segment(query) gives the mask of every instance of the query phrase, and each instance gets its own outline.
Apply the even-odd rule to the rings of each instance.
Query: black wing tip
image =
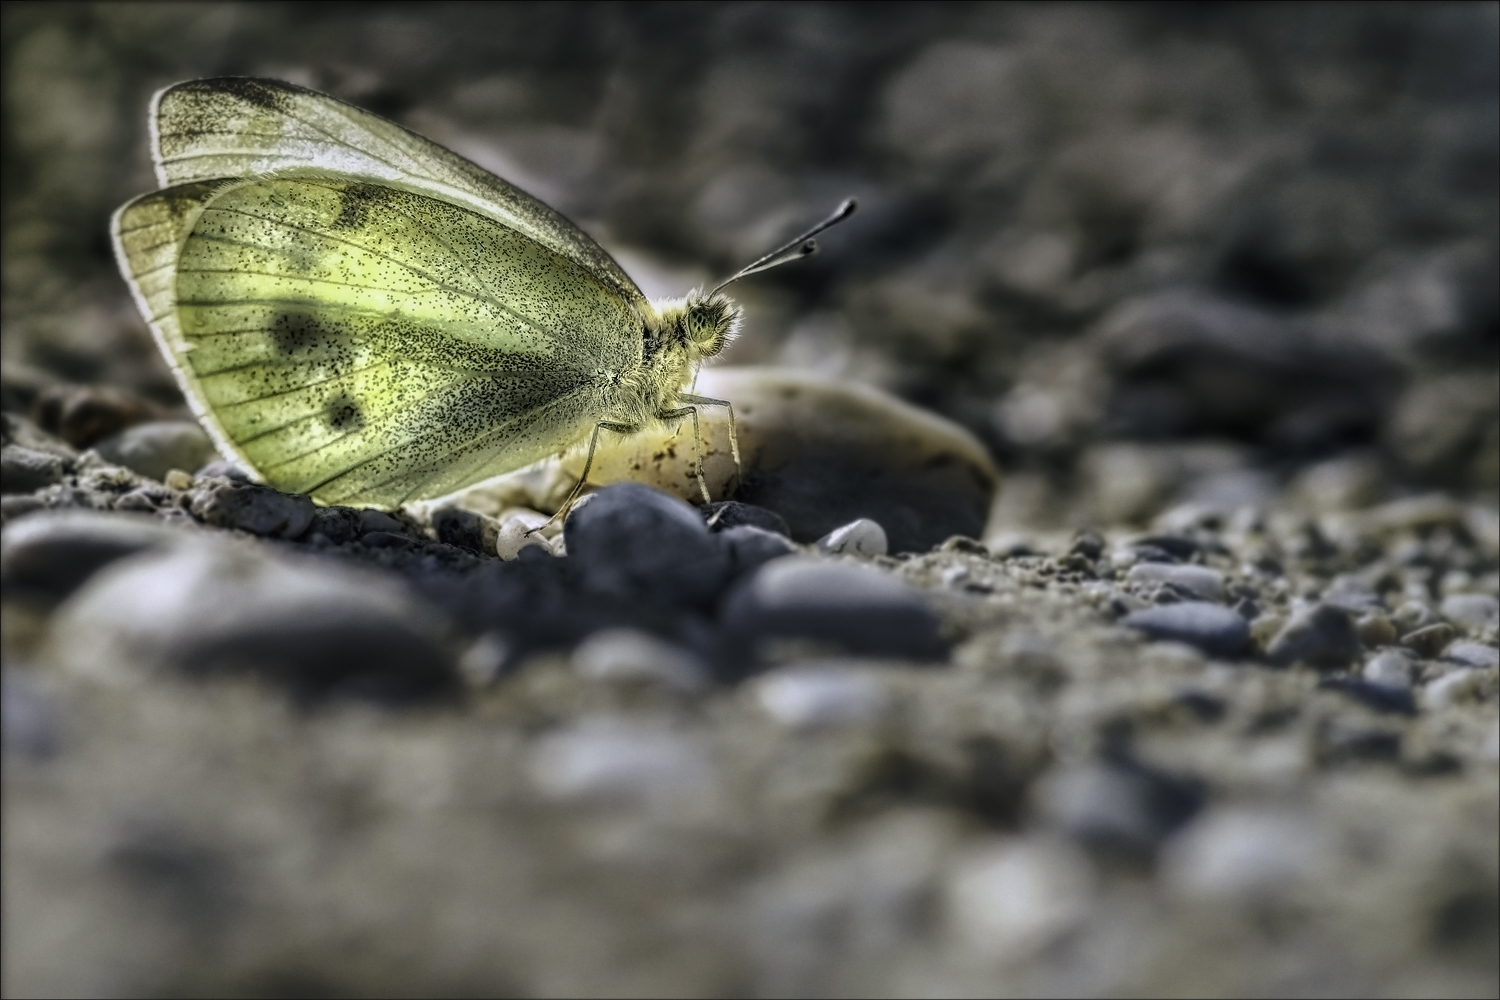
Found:
[[[203,78],[185,81],[167,87],[161,93],[161,99],[180,94],[222,94],[256,106],[279,112],[287,111],[287,98],[294,95],[298,96],[318,93],[299,85],[271,78],[226,76]]]

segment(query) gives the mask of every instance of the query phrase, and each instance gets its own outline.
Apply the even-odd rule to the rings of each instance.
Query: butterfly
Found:
[[[590,443],[583,473],[569,503],[583,490],[601,430],[626,435],[657,423],[693,419],[697,446],[698,408],[730,404],[688,392],[700,363],[722,351],[736,333],[742,309],[721,291],[730,282],[816,251],[814,235],[854,213],[853,198],[823,222],[709,290],[651,303],[605,250],[558,212],[457,154],[383,118],[318,92],[270,79],[219,78],[182,82],[156,93],[149,111],[153,161],[161,189],[128,202],[113,214],[111,229],[117,263],[190,405],[223,454],[234,457],[268,485],[325,503],[389,508],[442,495]],[[709,500],[699,457],[694,470],[705,502]]]

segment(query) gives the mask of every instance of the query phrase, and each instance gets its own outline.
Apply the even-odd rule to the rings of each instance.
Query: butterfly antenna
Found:
[[[737,280],[813,254],[819,248],[815,236],[852,216],[858,207],[857,199],[848,198],[831,215],[815,226],[779,247],[754,261],[714,288],[709,294],[716,293]]]

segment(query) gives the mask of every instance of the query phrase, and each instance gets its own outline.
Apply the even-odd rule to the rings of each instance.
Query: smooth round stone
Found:
[[[217,455],[213,442],[197,423],[190,421],[156,421],[136,425],[98,443],[93,448],[106,460],[154,480],[162,481],[168,472],[174,469],[189,471],[201,468]]]
[[[720,532],[718,536],[730,553],[733,574],[737,576],[753,571],[773,559],[793,554],[797,551],[796,546],[784,535],[746,524],[733,527]]]
[[[523,549],[530,547],[548,548],[549,540],[540,529],[548,522],[548,515],[525,508],[508,508],[502,512],[497,520],[494,554],[501,559],[508,561],[517,558]]]
[[[889,658],[939,659],[946,655],[938,634],[938,618],[919,593],[894,578],[870,567],[790,556],[769,562],[731,592],[725,603],[722,618],[728,630],[750,640],[803,639],[836,645],[850,652]]]
[[[1088,855],[1064,839],[1034,839],[980,848],[959,859],[952,869],[944,894],[948,918],[959,939],[972,951],[990,958],[1014,960],[1039,952],[1077,928],[1088,917],[1093,901],[1097,878]]]
[[[1224,591],[1224,578],[1220,572],[1207,567],[1154,562],[1142,562],[1133,566],[1127,574],[1127,582],[1168,584],[1203,601],[1216,601],[1222,598]]]
[[[1369,683],[1397,689],[1410,689],[1412,682],[1413,663],[1406,655],[1396,650],[1385,650],[1369,658],[1363,667],[1362,676]]]
[[[1196,781],[1163,772],[1129,760],[1099,760],[1056,771],[1039,784],[1037,800],[1042,816],[1051,824],[1086,842],[1101,847],[1148,853],[1195,814],[1204,803],[1204,790]]]
[[[755,683],[755,697],[758,704],[771,718],[791,729],[805,729],[872,722],[884,715],[891,703],[890,694],[884,685],[869,673],[834,663],[822,665],[805,664],[779,669],[761,676]]]
[[[1151,639],[1181,642],[1201,650],[1209,656],[1232,658],[1242,654],[1250,641],[1250,627],[1243,617],[1230,608],[1206,602],[1184,602],[1147,608],[1127,615],[1123,620],[1124,625],[1143,633]]]
[[[1191,825],[1167,848],[1162,866],[1165,883],[1179,895],[1197,899],[1265,899],[1295,888],[1302,881],[1317,874],[1328,863],[1331,847],[1322,831],[1309,821],[1293,813],[1268,809],[1239,807],[1213,811]]]
[[[1292,617],[1268,645],[1266,653],[1271,662],[1281,665],[1303,662],[1321,668],[1339,668],[1359,659],[1363,651],[1363,645],[1348,611],[1341,607],[1325,604],[1317,604]]]
[[[1455,638],[1456,632],[1452,626],[1444,622],[1439,622],[1415,630],[1406,634],[1402,640],[1403,644],[1425,658],[1436,657]]]
[[[193,474],[196,479],[219,478],[224,478],[243,483],[251,483],[255,481],[247,470],[236,462],[223,459],[217,459],[204,465]]]
[[[1492,671],[1472,668],[1459,668],[1425,684],[1422,690],[1423,700],[1427,707],[1433,709],[1446,708],[1476,700],[1482,696],[1487,685],[1491,690],[1489,695],[1493,698],[1494,676]]]
[[[730,568],[730,554],[691,506],[679,499],[638,483],[625,483],[601,489],[572,511],[563,529],[568,557],[586,589],[600,593],[669,605],[704,606],[714,601],[727,581]]]
[[[292,558],[220,538],[196,536],[175,547],[123,559],[99,573],[60,608],[49,626],[47,657],[64,669],[120,685],[160,673],[205,677],[244,673],[265,676],[304,700],[344,695],[395,703],[447,694],[458,689],[453,656],[444,648],[441,616],[389,577],[316,558]]]
[[[492,519],[480,514],[454,507],[445,507],[431,513],[430,520],[434,535],[438,541],[486,555],[495,553],[500,525]]]
[[[1443,616],[1453,623],[1459,625],[1472,632],[1478,632],[1500,622],[1500,600],[1493,596],[1485,594],[1451,594],[1443,599],[1440,610]]]
[[[889,547],[886,533],[880,524],[867,518],[861,518],[833,530],[816,542],[820,550],[833,554],[853,555],[868,558],[886,555]]]
[[[117,560],[148,550],[177,544],[187,536],[181,530],[168,527],[154,517],[131,513],[110,513],[86,510],[38,511],[8,524],[0,541],[0,584],[7,593],[51,603],[64,599],[100,569]]]
[[[532,780],[543,794],[556,799],[603,803],[659,803],[698,797],[713,791],[714,773],[699,740],[650,724],[611,718],[585,719],[542,738],[532,752],[528,768]]]
[[[708,686],[708,674],[702,663],[682,648],[635,629],[608,629],[593,634],[577,646],[571,657],[571,666],[582,678],[609,683],[647,683],[686,693],[699,692]]]
[[[243,530],[259,536],[295,539],[304,534],[311,525],[317,508],[306,495],[282,493],[269,487],[220,480],[213,481],[197,490],[191,505],[193,515],[208,524],[224,528]]]
[[[0,449],[0,489],[5,493],[29,493],[61,481],[68,469],[68,461],[58,455],[12,443]]]
[[[1482,669],[1500,667],[1500,651],[1494,647],[1472,642],[1456,642],[1447,647],[1443,654],[1445,660],[1468,667]]]
[[[1369,611],[1358,618],[1355,622],[1356,631],[1364,645],[1371,648],[1393,644],[1399,638],[1395,627],[1385,615],[1377,611]]]

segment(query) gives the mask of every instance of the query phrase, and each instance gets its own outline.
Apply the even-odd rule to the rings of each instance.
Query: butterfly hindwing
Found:
[[[227,177],[260,177],[286,170],[309,168],[380,181],[460,204],[520,232],[590,271],[635,309],[649,308],[640,290],[601,247],[559,213],[468,160],[385,119],[322,94],[279,81],[247,78],[221,78],[190,81],[164,89],[152,101],[153,153],[159,181],[163,187]]]
[[[392,506],[414,498],[438,495],[558,452],[586,432],[605,404],[611,372],[628,368],[640,346],[638,317],[604,281],[534,239],[446,200],[304,168],[298,173],[219,185],[189,183],[137,200],[116,214],[116,245],[139,298],[179,369],[179,377],[218,438],[272,485],[330,502]]]

